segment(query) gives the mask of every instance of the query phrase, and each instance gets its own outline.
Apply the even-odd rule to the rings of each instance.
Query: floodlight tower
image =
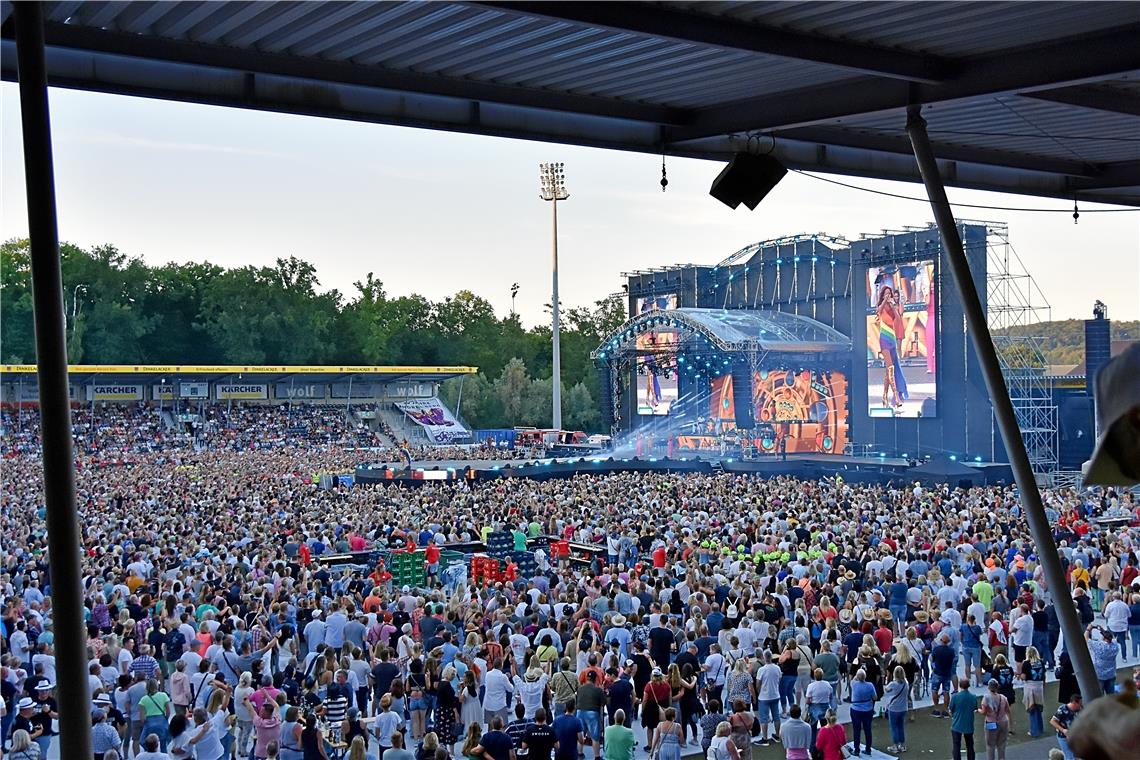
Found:
[[[560,384],[560,332],[558,274],[558,245],[557,204],[570,198],[565,186],[564,163],[540,163],[540,197],[545,201],[552,202],[552,404],[552,427],[557,430],[561,430],[562,424]]]

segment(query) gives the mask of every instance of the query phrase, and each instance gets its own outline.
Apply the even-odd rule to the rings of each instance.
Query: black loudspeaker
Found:
[[[1097,370],[1111,359],[1111,321],[1105,317],[1100,316],[1091,320],[1085,320],[1085,342],[1086,392],[1090,397],[1094,395],[1094,383]]]
[[[737,153],[730,162],[714,180],[710,189],[710,194],[733,209],[743,202],[750,210],[754,210],[763,199],[783,178],[788,171],[778,160],[770,156],[762,156],[745,153]]]
[[[735,414],[735,424],[738,429],[747,430],[752,430],[755,426],[753,410],[753,388],[752,373],[747,365],[739,364],[733,366],[731,374],[733,383],[733,399]]]
[[[610,369],[608,365],[598,367],[599,402],[601,409],[602,419],[605,431],[612,430],[614,422],[614,416],[612,388],[610,382]]]

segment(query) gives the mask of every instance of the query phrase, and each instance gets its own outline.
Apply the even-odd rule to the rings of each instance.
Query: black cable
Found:
[[[789,169],[795,173],[810,178],[851,189],[898,199],[928,203],[930,199],[903,195],[860,186],[809,173],[805,171],[796,169]],[[1044,208],[1010,207],[952,202],[951,205],[958,207],[1002,211],[1021,212],[1072,213],[1072,209],[1064,208]],[[1119,208],[1115,209],[1082,209],[1080,213],[1095,213],[1138,212],[1140,208]]]

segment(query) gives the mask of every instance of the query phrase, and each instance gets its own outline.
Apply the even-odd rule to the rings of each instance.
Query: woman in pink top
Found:
[[[175,671],[171,677],[171,697],[176,713],[182,715],[187,712],[192,696],[191,683],[185,671],[186,661],[178,660],[175,665]]]
[[[837,716],[834,710],[828,710],[825,719],[827,724],[818,731],[815,745],[822,755],[822,760],[843,760],[842,748],[847,741],[844,727],[837,722]]]
[[[279,742],[281,731],[281,721],[274,704],[266,702],[258,714],[254,716],[255,741],[253,755],[258,760],[266,760],[268,756],[268,744]]]
[[[987,685],[987,692],[982,698],[978,712],[984,715],[984,725],[986,738],[987,760],[1004,760],[1009,731],[1010,717],[1010,708],[1006,696],[1000,693],[998,680],[991,678]]]

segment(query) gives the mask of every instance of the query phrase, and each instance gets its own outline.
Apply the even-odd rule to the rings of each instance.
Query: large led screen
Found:
[[[937,412],[936,356],[937,336],[936,270],[933,259],[916,262],[867,267],[867,348],[868,412],[871,417],[907,417],[934,416]]]

